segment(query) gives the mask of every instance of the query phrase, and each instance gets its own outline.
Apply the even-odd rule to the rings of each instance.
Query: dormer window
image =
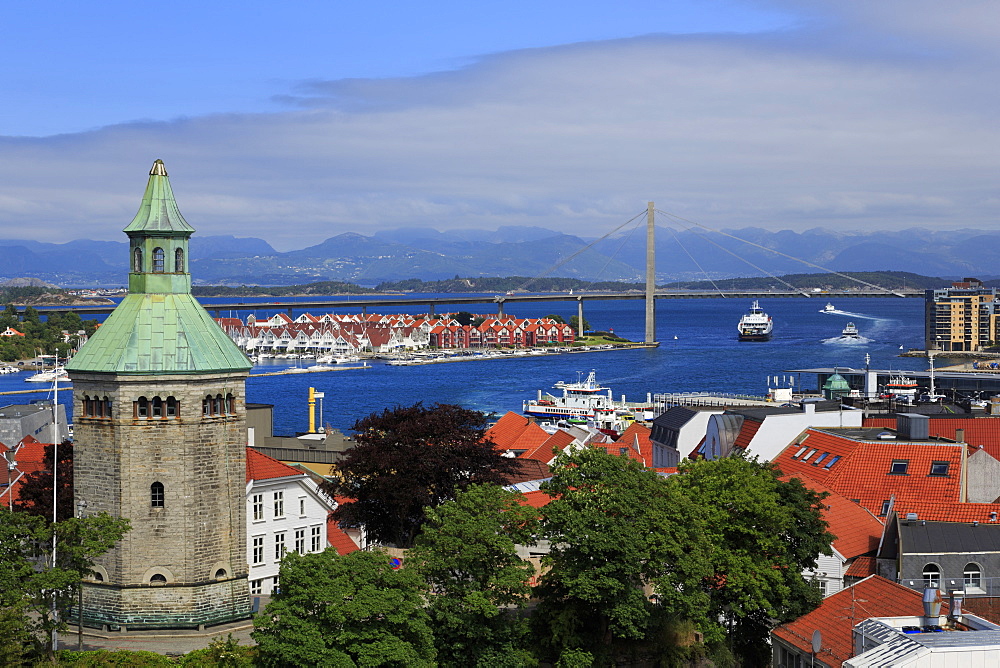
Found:
[[[891,464],[889,473],[897,475],[906,475],[908,470],[908,460],[893,460]]]
[[[163,273],[164,271],[165,258],[164,249],[158,247],[153,250],[153,273]]]

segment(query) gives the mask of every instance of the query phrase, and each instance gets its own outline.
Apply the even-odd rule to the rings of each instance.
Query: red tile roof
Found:
[[[814,630],[820,629],[822,633],[822,649],[815,657],[828,665],[839,666],[854,655],[853,626],[867,618],[918,615],[922,615],[922,594],[879,576],[873,575],[824,599],[818,608],[792,622],[779,626],[772,631],[774,636],[806,653],[811,653],[811,640]],[[941,608],[947,609],[947,602]]]
[[[558,430],[550,436],[533,450],[524,453],[521,458],[536,459],[542,462],[547,463],[554,458],[553,451],[561,451],[576,440],[574,436],[566,431]]]
[[[872,556],[859,556],[853,561],[844,574],[847,577],[864,578],[875,574],[877,566],[877,559]]]
[[[247,446],[246,451],[246,482],[295,476],[301,477],[306,475],[301,471],[255,450]]]
[[[516,469],[512,472],[504,477],[504,485],[511,485],[522,482],[541,480],[551,477],[551,471],[548,465],[538,460],[519,458],[512,461]]]
[[[734,441],[734,448],[746,449],[764,422],[760,421],[748,416],[742,422],[739,433]]]
[[[360,549],[351,537],[339,527],[338,523],[328,516],[327,525],[327,533],[328,543],[342,556]]]
[[[802,479],[803,485],[814,491],[829,494],[822,502],[821,516],[829,523],[829,531],[836,537],[833,542],[833,546],[846,560],[873,552],[877,549],[884,527],[882,522],[866,509],[851,501],[840,494],[814,481]],[[787,480],[789,476],[782,476]]]
[[[551,501],[553,497],[541,491],[531,491],[523,494],[524,497],[523,504],[535,508],[541,508]]]
[[[960,418],[956,417],[928,418],[928,431],[930,437],[940,437],[954,440],[958,429],[965,430],[964,441],[970,445],[976,447],[981,446],[994,457],[1000,459],[1000,416],[971,416]],[[895,429],[897,421],[893,418],[867,418],[863,423],[865,427]]]
[[[960,469],[963,446],[958,444],[885,441],[863,441],[841,434],[809,429],[805,440],[789,446],[774,460],[779,469],[785,474],[814,480],[858,503],[876,515],[880,514],[884,502],[894,496],[897,502],[924,501],[949,505],[958,501],[960,490]],[[949,474],[944,476],[928,476],[932,462],[948,462]],[[904,460],[908,462],[907,474],[903,475],[889,473],[893,460]],[[827,469],[828,464],[835,455],[842,458]],[[797,456],[803,447],[807,448],[801,456]],[[824,452],[828,455],[819,462]]]

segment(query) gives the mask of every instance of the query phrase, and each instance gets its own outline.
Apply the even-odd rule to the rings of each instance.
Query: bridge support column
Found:
[[[504,300],[502,299],[498,299],[497,302],[498,316],[502,317],[503,316],[505,315],[504,310]]]
[[[645,343],[654,343],[656,338],[655,313],[655,237],[654,214],[654,202],[650,201],[647,205],[647,230],[645,304]]]
[[[585,333],[584,320],[583,297],[577,297],[578,304],[577,306],[578,328],[578,332],[577,336],[582,338]]]
[[[435,304],[430,302],[429,307],[428,314],[430,317],[434,317],[436,313],[435,308]]]

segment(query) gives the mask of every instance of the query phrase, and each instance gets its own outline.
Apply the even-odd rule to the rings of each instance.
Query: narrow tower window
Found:
[[[175,266],[174,271],[177,273],[184,273],[184,250],[178,247],[175,251]]]
[[[153,482],[150,487],[150,502],[151,507],[158,508],[163,508],[165,499],[164,494],[164,485],[160,482]]]
[[[179,403],[174,396],[168,396],[166,403],[166,417],[170,418],[174,418],[178,417],[179,411]]]
[[[164,249],[158,247],[153,250],[153,273],[164,273]]]
[[[147,397],[141,396],[135,403],[135,417],[140,418],[148,418],[149,414],[149,403]]]
[[[133,256],[133,271],[137,273],[142,272],[143,257],[143,253],[141,248],[135,248]]]
[[[158,396],[152,399],[151,404],[151,417],[156,418],[163,418],[163,403],[161,398]]]

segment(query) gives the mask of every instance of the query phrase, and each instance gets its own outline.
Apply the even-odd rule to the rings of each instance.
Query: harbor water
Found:
[[[789,374],[790,369],[840,366],[862,368],[869,353],[872,368],[908,370],[927,369],[926,359],[898,357],[906,348],[923,348],[923,299],[851,298],[822,294],[813,298],[760,299],[760,304],[774,320],[773,338],[766,342],[737,342],[736,324],[750,306],[750,299],[674,299],[657,301],[657,348],[622,350],[497,359],[414,366],[389,366],[375,359],[366,369],[252,377],[247,382],[247,401],[274,404],[275,434],[290,435],[306,430],[308,424],[307,393],[310,386],[323,393],[323,422],[346,431],[362,416],[397,405],[451,403],[494,414],[520,410],[522,403],[559,380],[574,381],[593,368],[600,383],[612,388],[616,399],[643,400],[647,393],[703,391],[764,395],[775,377],[815,390],[815,376]],[[586,301],[584,316],[594,330],[610,330],[628,339],[641,341],[644,330],[644,306],[641,300]],[[536,317],[557,313],[567,320],[577,312],[574,301],[509,305],[506,312],[513,317]],[[38,389],[23,381],[28,372],[0,376],[0,391]],[[265,360],[254,369],[253,374],[279,370],[294,364],[288,360]],[[0,396],[0,405],[47,398],[45,393]],[[848,321],[856,324],[861,338],[846,343],[838,337]],[[415,294],[413,307],[389,309],[385,312],[424,313],[427,309]],[[275,313],[262,300],[259,309],[231,314],[245,318],[251,311],[259,318]],[[466,309],[475,313],[496,313],[487,305],[475,305]],[[838,309],[833,313],[820,313],[828,300]],[[59,402],[69,404],[69,391],[60,390]]]

